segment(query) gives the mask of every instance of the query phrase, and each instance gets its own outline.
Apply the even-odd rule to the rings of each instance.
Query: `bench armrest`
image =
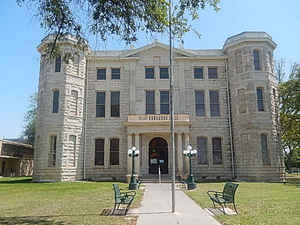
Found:
[[[136,195],[136,191],[128,191],[123,193],[127,196],[133,196],[133,197]]]
[[[212,196],[216,197],[221,196],[223,196],[223,192],[212,191],[208,191],[207,193],[211,199]]]

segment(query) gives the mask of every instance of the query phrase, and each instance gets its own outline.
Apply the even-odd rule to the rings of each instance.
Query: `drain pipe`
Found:
[[[232,179],[235,179],[236,177],[235,162],[235,158],[233,142],[232,129],[232,111],[231,102],[230,85],[229,78],[228,63],[228,59],[225,59],[225,70],[227,85],[227,97],[228,115],[229,130],[230,142],[231,159],[232,175]]]
[[[83,120],[84,120],[83,123],[84,142],[83,145],[83,180],[86,180],[86,164],[85,160],[86,160],[85,154],[86,150],[86,130],[87,112],[87,99],[88,81],[87,75],[88,65],[88,58],[86,55],[85,70],[85,80],[84,97],[84,115],[85,113]]]

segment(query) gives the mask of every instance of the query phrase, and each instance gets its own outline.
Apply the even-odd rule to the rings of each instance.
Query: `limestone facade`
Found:
[[[161,93],[169,90],[169,79],[163,79],[159,73],[169,66],[169,53],[168,46],[156,41],[141,48],[118,51],[105,51],[77,50],[73,37],[66,37],[59,42],[62,56],[60,61],[41,59],[39,86],[38,118],[35,151],[34,180],[39,181],[59,181],[89,179],[94,180],[124,180],[130,175],[132,166],[131,159],[127,155],[128,149],[135,145],[140,151],[140,155],[135,160],[136,173],[141,177],[156,176],[156,166],[160,159],[164,174],[171,175],[172,161],[172,153],[170,143],[170,119],[168,114],[161,113],[165,100]],[[175,165],[177,178],[187,176],[189,165],[182,152],[188,144],[199,150],[197,156],[192,159],[193,174],[198,180],[209,179],[226,179],[235,178],[243,180],[280,180],[280,157],[277,139],[276,94],[277,83],[275,79],[272,62],[272,56],[276,45],[268,34],[261,32],[244,32],[227,39],[222,49],[208,50],[174,49],[174,67],[175,135]],[[146,91],[152,91],[152,114],[147,114]],[[43,47],[52,36],[47,36],[37,48],[43,56]],[[154,70],[154,76],[150,79],[146,78],[146,68],[151,68],[150,73]],[[112,93],[118,93],[117,106],[112,104]],[[203,94],[199,103],[196,94],[199,90]],[[118,108],[120,115],[111,115]],[[99,79],[100,72],[106,76]],[[97,92],[106,93],[97,97]],[[194,74],[200,71],[200,78]],[[56,66],[61,66],[58,72]]]

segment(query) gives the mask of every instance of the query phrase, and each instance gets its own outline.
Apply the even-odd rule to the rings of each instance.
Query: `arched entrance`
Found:
[[[158,174],[158,169],[160,165],[161,173],[164,174],[168,174],[168,144],[166,140],[162,138],[158,137],[157,137],[153,139],[152,139],[149,144],[149,174]]]

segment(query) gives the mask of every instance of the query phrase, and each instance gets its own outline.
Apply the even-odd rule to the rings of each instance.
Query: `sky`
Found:
[[[0,77],[0,138],[14,138],[22,135],[24,124],[24,116],[29,104],[29,97],[36,92],[38,87],[39,67],[40,56],[36,48],[42,38],[46,35],[45,31],[40,28],[39,22],[28,8],[21,8],[16,4],[16,0],[0,0],[0,64],[1,68]],[[274,59],[285,58],[289,66],[294,62],[300,63],[300,16],[299,12],[300,8],[300,0],[294,0],[285,1],[279,0],[221,0],[220,9],[218,12],[208,9],[201,11],[199,20],[192,22],[193,29],[202,34],[200,40],[194,32],[187,33],[184,38],[184,48],[203,49],[213,49],[222,48],[226,38],[244,31],[266,31],[278,45],[274,53]],[[94,50],[123,49],[129,47],[117,38],[110,39],[104,43],[96,37],[91,36],[88,38]],[[134,43],[134,47],[140,47],[150,43],[157,39],[164,43],[168,43],[167,35],[155,35],[151,37],[145,37],[143,33],[140,33],[138,42]]]

